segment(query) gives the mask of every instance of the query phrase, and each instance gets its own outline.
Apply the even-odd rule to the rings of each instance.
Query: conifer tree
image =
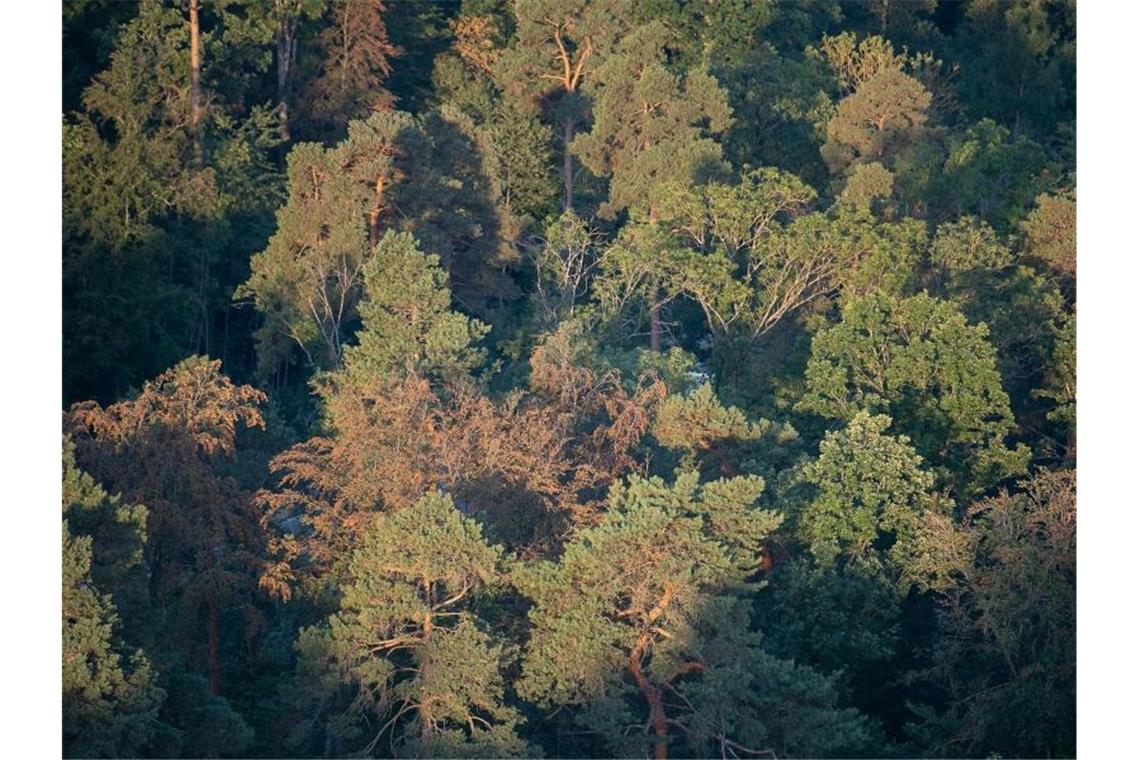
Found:
[[[338,739],[338,755],[350,751],[394,753],[398,756],[500,757],[528,754],[516,731],[522,716],[505,702],[504,668],[511,653],[479,618],[477,599],[500,581],[505,568],[501,549],[487,545],[477,524],[461,514],[450,497],[438,492],[425,495],[415,506],[375,519],[354,555],[338,612],[324,624],[303,630],[296,645],[301,657],[299,672],[316,688],[310,699],[331,701],[329,731]],[[313,727],[303,723],[297,734]]]
[[[598,525],[581,533],[566,549],[557,563],[543,562],[518,570],[520,588],[535,601],[519,693],[543,706],[571,705],[575,721],[603,739],[606,753],[638,755],[652,747],[655,758],[683,748],[699,756],[726,749],[810,754],[858,747],[865,737],[862,719],[852,711],[837,709],[830,682],[813,672],[767,655],[748,622],[747,579],[757,568],[760,543],[780,522],[778,515],[753,506],[765,483],[755,477],[699,483],[696,473],[686,473],[670,486],[658,479],[636,479],[612,489],[610,509]]]
[[[384,18],[386,7],[381,0],[342,0],[331,5],[329,21],[317,40],[321,53],[319,73],[307,82],[298,99],[303,131],[319,139],[329,136],[343,136],[345,128],[352,119],[365,118],[372,112],[392,109],[395,98],[382,86],[392,70],[392,59],[400,55],[401,49],[390,41]]]
[[[145,507],[122,505],[75,465],[73,443],[65,438],[63,460],[63,676],[63,753],[65,757],[113,757],[147,754],[153,740],[170,728],[161,724],[158,715],[166,693],[156,685],[156,676],[145,653],[125,642],[117,601],[137,607],[137,571],[142,570],[143,594],[147,583],[142,563],[142,544],[145,540]],[[138,635],[140,623],[136,611],[129,634]]]
[[[585,87],[630,24],[622,0],[585,1],[581,0],[535,0],[514,5],[516,33],[511,44],[497,62],[494,71],[502,89],[508,96],[537,101],[546,105],[549,119],[554,124],[557,142],[561,145],[562,213],[575,210],[574,197],[578,168],[574,159],[574,140],[589,120],[589,101],[582,95]]]
[[[711,74],[695,69],[680,75],[668,69],[666,51],[667,31],[660,22],[647,24],[626,37],[613,55],[598,69],[589,86],[594,98],[594,122],[590,131],[576,137],[572,148],[592,174],[610,177],[610,198],[601,211],[610,216],[629,207],[646,213],[651,221],[655,219],[656,196],[660,186],[669,181],[688,183],[711,179],[724,172],[720,145],[713,139],[731,126],[731,112],[725,94]]]
[[[204,613],[207,669],[212,694],[221,693],[221,646],[222,606],[248,589],[257,572],[260,554],[256,518],[248,505],[248,495],[222,470],[225,460],[233,456],[237,426],[252,427],[264,424],[257,407],[265,395],[249,386],[235,386],[220,371],[220,362],[192,356],[146,384],[137,398],[104,407],[92,402],[75,404],[65,420],[75,438],[79,462],[126,498],[146,503],[149,508],[147,558],[152,578],[152,595],[157,603],[182,605],[185,623],[193,630]]]
[[[482,360],[482,351],[473,347],[490,328],[480,322],[450,309],[451,295],[438,256],[423,254],[411,234],[389,231],[378,241],[374,254],[363,268],[364,296],[359,309],[362,324],[357,344],[346,348],[346,365],[350,374],[365,373],[372,379],[396,381],[413,376],[458,380],[474,369]]]

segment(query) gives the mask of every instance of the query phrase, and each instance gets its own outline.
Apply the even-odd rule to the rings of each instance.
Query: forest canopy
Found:
[[[63,4],[62,736],[64,757],[1069,757],[1076,756],[1076,10],[1074,0],[335,0],[77,0]]]

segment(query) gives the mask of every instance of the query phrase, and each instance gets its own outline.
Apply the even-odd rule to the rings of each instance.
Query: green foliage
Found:
[[[1010,231],[1027,215],[1034,199],[1049,186],[1056,173],[1055,167],[1050,167],[1045,150],[1024,135],[1011,139],[1011,131],[989,119],[983,119],[950,140],[945,161],[927,190],[932,208],[940,219],[951,219],[964,215],[975,215],[991,223],[1000,231]]]
[[[359,309],[362,324],[357,345],[346,348],[345,362],[351,373],[362,373],[389,383],[414,375],[456,379],[477,367],[483,360],[483,352],[471,346],[489,331],[487,326],[471,318],[450,310],[451,294],[437,256],[423,254],[411,234],[389,231],[378,241],[374,254],[363,267],[364,297]]]
[[[1073,475],[1076,447],[1075,4],[1070,0],[782,0],[468,0],[197,2],[197,65],[192,65],[189,4],[77,0],[64,6],[63,182],[64,454],[64,754],[91,756],[920,756],[1055,756],[1075,753]]]
[[[821,148],[822,157],[832,172],[844,172],[861,163],[879,162],[890,168],[898,155],[923,137],[931,96],[918,81],[892,66],[883,69],[858,85],[854,92],[840,102],[835,115],[827,126],[827,141]]]
[[[797,533],[822,564],[834,563],[841,556],[851,561],[866,561],[879,566],[886,560],[905,574],[909,561],[916,551],[917,525],[924,513],[930,510],[944,512],[951,506],[933,494],[935,477],[922,467],[922,458],[915,453],[906,436],[896,437],[884,433],[891,424],[890,418],[861,411],[851,418],[844,430],[828,432],[820,446],[819,458],[803,467],[803,479],[816,488],[816,494],[797,517]],[[881,548],[885,543],[890,547],[884,552]]]
[[[487,545],[477,524],[461,514],[449,496],[432,492],[414,506],[377,519],[353,557],[349,582],[344,588],[339,611],[324,624],[303,630],[298,640],[299,672],[316,689],[308,697],[315,703],[331,699],[333,707],[327,728],[350,750],[363,749],[367,755],[384,739],[397,754],[468,757],[479,756],[498,757],[528,753],[515,732],[521,716],[506,704],[502,669],[510,656],[509,648],[498,642],[477,615],[477,597],[503,573],[501,549]],[[297,740],[313,729],[309,720],[293,731]]]
[[[953,53],[962,70],[959,87],[971,118],[991,117],[1012,129],[1032,129],[1038,137],[1050,136],[1062,123],[1075,121],[1076,3],[1071,0],[999,2],[995,0],[975,0],[967,6],[961,31],[954,36]]]
[[[771,744],[793,754],[857,747],[864,736],[861,720],[853,711],[837,710],[829,682],[814,673],[766,655],[748,624],[747,602],[739,596],[756,564],[760,541],[780,524],[779,516],[753,507],[765,484],[756,477],[699,483],[696,473],[686,473],[671,486],[658,479],[634,479],[626,486],[614,485],[610,510],[598,526],[588,529],[567,546],[558,563],[542,563],[517,571],[520,588],[536,602],[529,616],[533,627],[519,693],[541,705],[575,705],[574,720],[600,736],[611,754],[635,754],[650,740],[662,751],[672,743],[700,755],[713,746]],[[647,722],[654,736],[642,737],[623,728]],[[791,720],[773,706],[799,702]],[[683,728],[683,740],[670,726]],[[680,705],[667,695],[678,695]]]
[[[788,423],[778,424],[768,420],[750,421],[739,408],[722,405],[710,384],[704,383],[688,394],[674,393],[663,400],[656,410],[652,431],[660,446],[682,452],[679,464],[684,469],[698,468],[709,477],[749,474],[773,477],[791,462],[799,441],[796,431]]]
[[[723,171],[720,146],[712,137],[724,132],[731,124],[731,112],[724,92],[712,76],[697,69],[680,76],[670,71],[665,62],[666,29],[659,22],[645,25],[623,40],[618,51],[603,63],[588,84],[594,96],[594,122],[590,132],[575,138],[573,150],[592,174],[611,177],[609,201],[601,210],[611,215],[628,208],[646,211],[653,218],[655,188],[668,181],[688,183],[713,177]]]
[[[73,536],[65,519],[63,526],[63,676],[63,752],[65,757],[113,757],[142,754],[159,729],[157,714],[166,693],[155,685],[148,660],[141,651],[132,652],[117,642],[118,616],[111,598],[97,591],[91,579],[92,539]]]
[[[918,452],[934,467],[940,482],[952,485],[957,493],[969,494],[1024,471],[1028,454],[1026,447],[1006,448],[1005,439],[1015,426],[985,325],[970,325],[953,305],[924,294],[903,299],[872,293],[844,306],[842,322],[814,336],[806,375],[808,391],[798,406],[829,418],[852,420],[859,411],[890,415],[896,430],[909,436]]]

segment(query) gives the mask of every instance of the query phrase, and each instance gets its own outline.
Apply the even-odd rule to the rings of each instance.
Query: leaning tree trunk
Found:
[[[636,684],[645,699],[650,710],[650,724],[653,729],[656,740],[654,746],[654,760],[663,760],[667,759],[668,733],[668,724],[660,689],[651,683],[643,671],[641,665],[641,660],[648,642],[648,634],[644,634],[630,653],[629,668]]]

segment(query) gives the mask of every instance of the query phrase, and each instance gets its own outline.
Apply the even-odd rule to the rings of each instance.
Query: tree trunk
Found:
[[[194,159],[199,169],[203,166],[203,154],[200,124],[202,108],[201,101],[200,73],[199,10],[199,0],[189,0],[190,42],[191,84],[191,125],[194,143]]]
[[[630,654],[629,667],[635,682],[649,706],[650,712],[650,723],[657,738],[654,747],[654,759],[659,760],[667,759],[668,732],[668,725],[660,690],[650,682],[643,672],[641,666],[641,660],[649,640],[649,634],[643,634]]]
[[[659,305],[655,304],[650,308],[650,350],[659,353],[662,349],[662,325]]]
[[[277,96],[277,108],[284,139],[290,140],[288,107],[290,78],[293,61],[295,60],[297,43],[295,38],[298,14],[282,7],[281,0],[278,0],[278,26],[276,42]]]
[[[220,660],[219,651],[220,647],[219,624],[219,612],[217,600],[212,600],[208,603],[207,620],[209,687],[212,694],[220,695]]]
[[[574,136],[574,119],[570,116],[566,116],[563,122],[563,167],[562,171],[564,191],[562,206],[562,212],[571,211],[573,206],[573,186],[574,178],[573,159],[570,146]]]

